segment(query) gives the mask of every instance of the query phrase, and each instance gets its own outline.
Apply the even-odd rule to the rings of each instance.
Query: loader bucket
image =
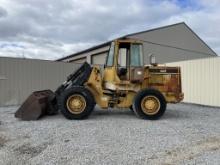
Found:
[[[49,106],[51,98],[54,98],[55,96],[55,94],[50,90],[43,90],[41,91],[36,91],[31,94],[24,102],[18,110],[16,111],[15,116],[16,118],[20,118],[22,120],[36,120],[45,115],[47,115],[47,112],[51,110],[49,108],[52,106]]]

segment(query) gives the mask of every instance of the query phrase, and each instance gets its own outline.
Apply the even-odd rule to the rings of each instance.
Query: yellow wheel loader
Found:
[[[85,62],[79,69],[67,77],[67,80],[54,92],[47,90],[35,92],[26,100],[16,113],[15,116],[24,120],[35,120],[46,114],[55,114],[59,109],[65,117],[69,119],[83,119],[88,117],[93,110],[96,104],[103,109],[106,109],[110,107],[119,109],[120,108],[130,108],[139,117],[145,119],[152,119],[152,120],[160,118],[165,112],[167,103],[177,103],[183,100],[183,95],[181,87],[181,76],[180,67],[170,67],[157,65],[153,60],[155,59],[151,55],[151,65],[144,66],[143,61],[143,43],[140,41],[129,39],[121,39],[112,41],[108,54],[104,68],[100,68],[98,65],[92,66]]]

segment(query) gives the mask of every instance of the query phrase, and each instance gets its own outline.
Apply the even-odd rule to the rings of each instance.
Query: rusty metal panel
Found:
[[[149,70],[149,87],[152,88],[157,89],[163,93],[165,98],[168,103],[173,102],[171,103],[176,103],[182,100],[183,100],[183,94],[181,88],[181,79],[180,68],[178,67],[167,67],[160,66],[156,67],[150,67]]]

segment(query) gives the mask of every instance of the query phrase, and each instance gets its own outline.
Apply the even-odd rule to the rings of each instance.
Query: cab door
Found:
[[[129,72],[129,64],[130,48],[130,43],[126,43],[126,42],[124,43],[119,43],[118,53],[117,64],[117,74],[120,80],[129,80],[130,75]]]
[[[135,83],[136,82],[142,82],[144,77],[144,72],[143,55],[143,45],[139,43],[133,43],[131,44],[130,53],[130,61],[129,59],[130,63],[128,64],[130,64],[129,68],[130,76],[129,78],[131,82]]]
[[[120,80],[117,74],[116,55],[118,51],[118,43],[119,42],[116,41],[112,42],[107,56],[106,63],[104,68],[103,79],[103,88],[105,89],[116,90],[117,86],[116,84],[120,83]]]
[[[134,82],[142,81],[143,79],[144,68],[143,65],[143,48],[142,44],[138,43],[130,43],[126,42],[128,43],[121,43],[119,44],[118,55],[117,74],[120,80],[125,80],[129,81]]]

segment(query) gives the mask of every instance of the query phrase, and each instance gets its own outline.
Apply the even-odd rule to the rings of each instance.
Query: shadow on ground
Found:
[[[110,118],[114,117],[115,118],[137,118],[137,117],[134,112],[129,109],[105,109],[95,108],[91,115],[90,117],[89,115],[89,119],[101,119],[105,118],[105,119],[109,117]],[[181,110],[168,108],[167,109],[165,113],[160,120],[173,119],[179,119],[192,118],[189,114]],[[42,118],[44,119],[49,117],[50,118],[56,119],[61,118],[65,118],[60,112],[59,114],[52,116],[46,116]]]

